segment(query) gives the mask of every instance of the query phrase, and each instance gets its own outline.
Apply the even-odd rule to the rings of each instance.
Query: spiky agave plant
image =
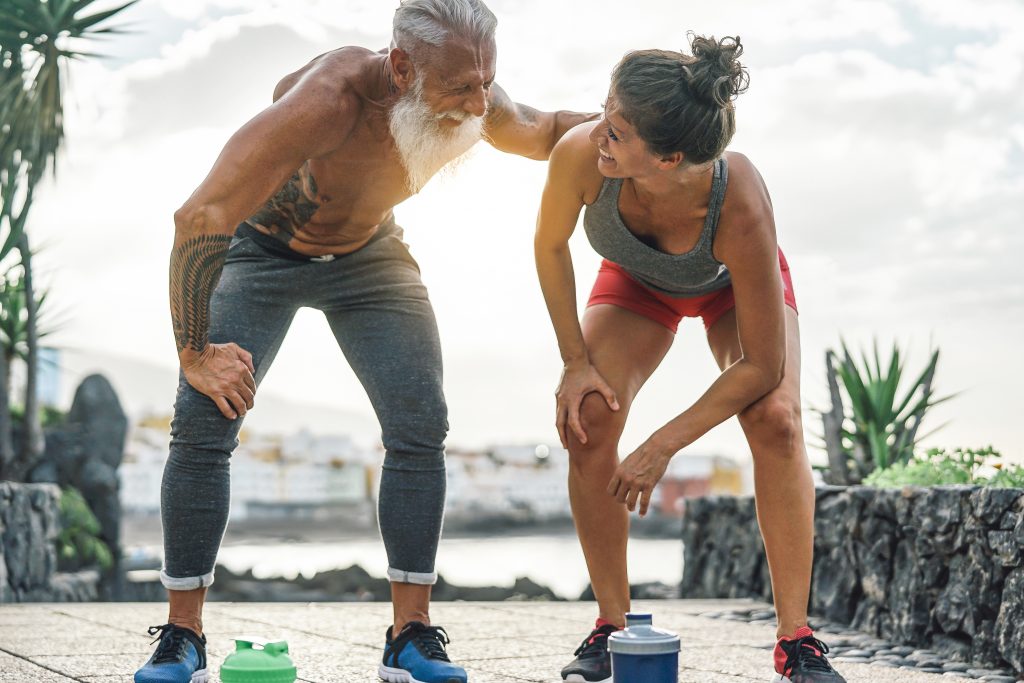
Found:
[[[896,463],[905,464],[913,457],[915,445],[928,434],[919,435],[920,425],[930,408],[953,397],[935,397],[933,383],[939,357],[939,349],[933,351],[926,366],[908,385],[905,380],[906,371],[898,344],[894,344],[887,365],[883,363],[875,340],[872,355],[862,352],[859,363],[850,352],[845,342],[841,343],[842,356],[829,349],[826,354],[832,410],[822,412],[825,428],[825,440],[830,462],[829,480],[835,483],[849,484],[858,483],[874,470],[887,468]]]

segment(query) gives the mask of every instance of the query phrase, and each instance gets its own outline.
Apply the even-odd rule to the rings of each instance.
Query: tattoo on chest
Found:
[[[231,239],[230,235],[200,235],[183,243],[172,252],[170,272],[170,290],[172,321],[178,351],[189,348],[198,352],[207,346],[209,329],[209,306],[211,295],[219,280]]]
[[[318,192],[317,184],[312,174],[297,171],[284,185],[280,191],[247,221],[269,230],[271,235],[286,243],[290,241],[297,230],[306,224],[321,206],[316,199]]]

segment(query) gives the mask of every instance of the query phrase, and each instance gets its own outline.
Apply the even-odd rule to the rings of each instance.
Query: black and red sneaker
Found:
[[[779,639],[774,650],[775,674],[772,679],[772,683],[846,683],[845,679],[832,667],[825,656],[830,649],[824,643],[816,638],[810,627],[801,627],[792,637]]]
[[[608,639],[609,635],[621,629],[613,624],[599,620],[597,626],[583,641],[574,653],[576,657],[571,663],[562,669],[561,676],[564,681],[576,683],[611,683],[612,679],[610,654],[608,650]]]

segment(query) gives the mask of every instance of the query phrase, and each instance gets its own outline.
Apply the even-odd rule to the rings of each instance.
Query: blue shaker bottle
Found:
[[[609,650],[611,654],[613,683],[678,683],[678,660],[680,648],[679,636],[671,632],[652,627],[652,614],[626,613],[626,628],[609,635]]]

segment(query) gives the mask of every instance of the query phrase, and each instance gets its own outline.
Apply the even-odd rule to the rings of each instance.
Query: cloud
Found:
[[[1020,305],[1002,298],[1015,269],[1011,253],[1020,253],[1024,240],[1012,226],[1024,205],[1024,159],[1011,131],[1024,114],[1019,98],[1001,97],[1003,90],[1019,91],[1024,82],[1010,69],[1017,82],[995,84],[983,75],[995,58],[1007,59],[1007,50],[1022,51],[999,36],[984,48],[972,43],[951,51],[951,61],[929,69],[901,65],[866,49],[833,51],[816,49],[790,63],[755,73],[755,88],[739,102],[741,133],[736,142],[749,142],[775,196],[781,240],[801,250],[834,254],[832,278],[838,280],[846,302],[886,300],[881,320],[915,315],[926,302],[962,303],[964,314],[990,317],[1020,310]]]
[[[781,40],[796,40],[807,43],[826,43],[868,36],[886,45],[900,45],[910,42],[912,38],[902,23],[900,13],[889,3],[860,0],[840,0],[832,3],[791,3],[773,7],[779,17],[787,21],[786,30],[773,33]]]
[[[126,134],[131,137],[164,135],[192,127],[237,127],[247,119],[271,103],[273,90],[280,79],[303,66],[318,55],[342,45],[368,43],[369,36],[335,30],[328,31],[296,24],[263,23],[266,17],[254,22],[251,17],[244,20],[222,20],[185,39],[159,59],[128,68],[125,74],[129,96]]]
[[[1024,15],[1024,7],[1014,0],[976,0],[970,3],[935,2],[931,0],[906,0],[908,4],[926,20],[932,23],[964,29],[997,29],[1004,32],[1022,31]]]
[[[170,16],[195,22],[199,20],[207,18],[213,13],[224,11],[249,9],[251,11],[255,5],[265,9],[273,5],[268,2],[255,2],[251,0],[157,0],[157,5]]]

